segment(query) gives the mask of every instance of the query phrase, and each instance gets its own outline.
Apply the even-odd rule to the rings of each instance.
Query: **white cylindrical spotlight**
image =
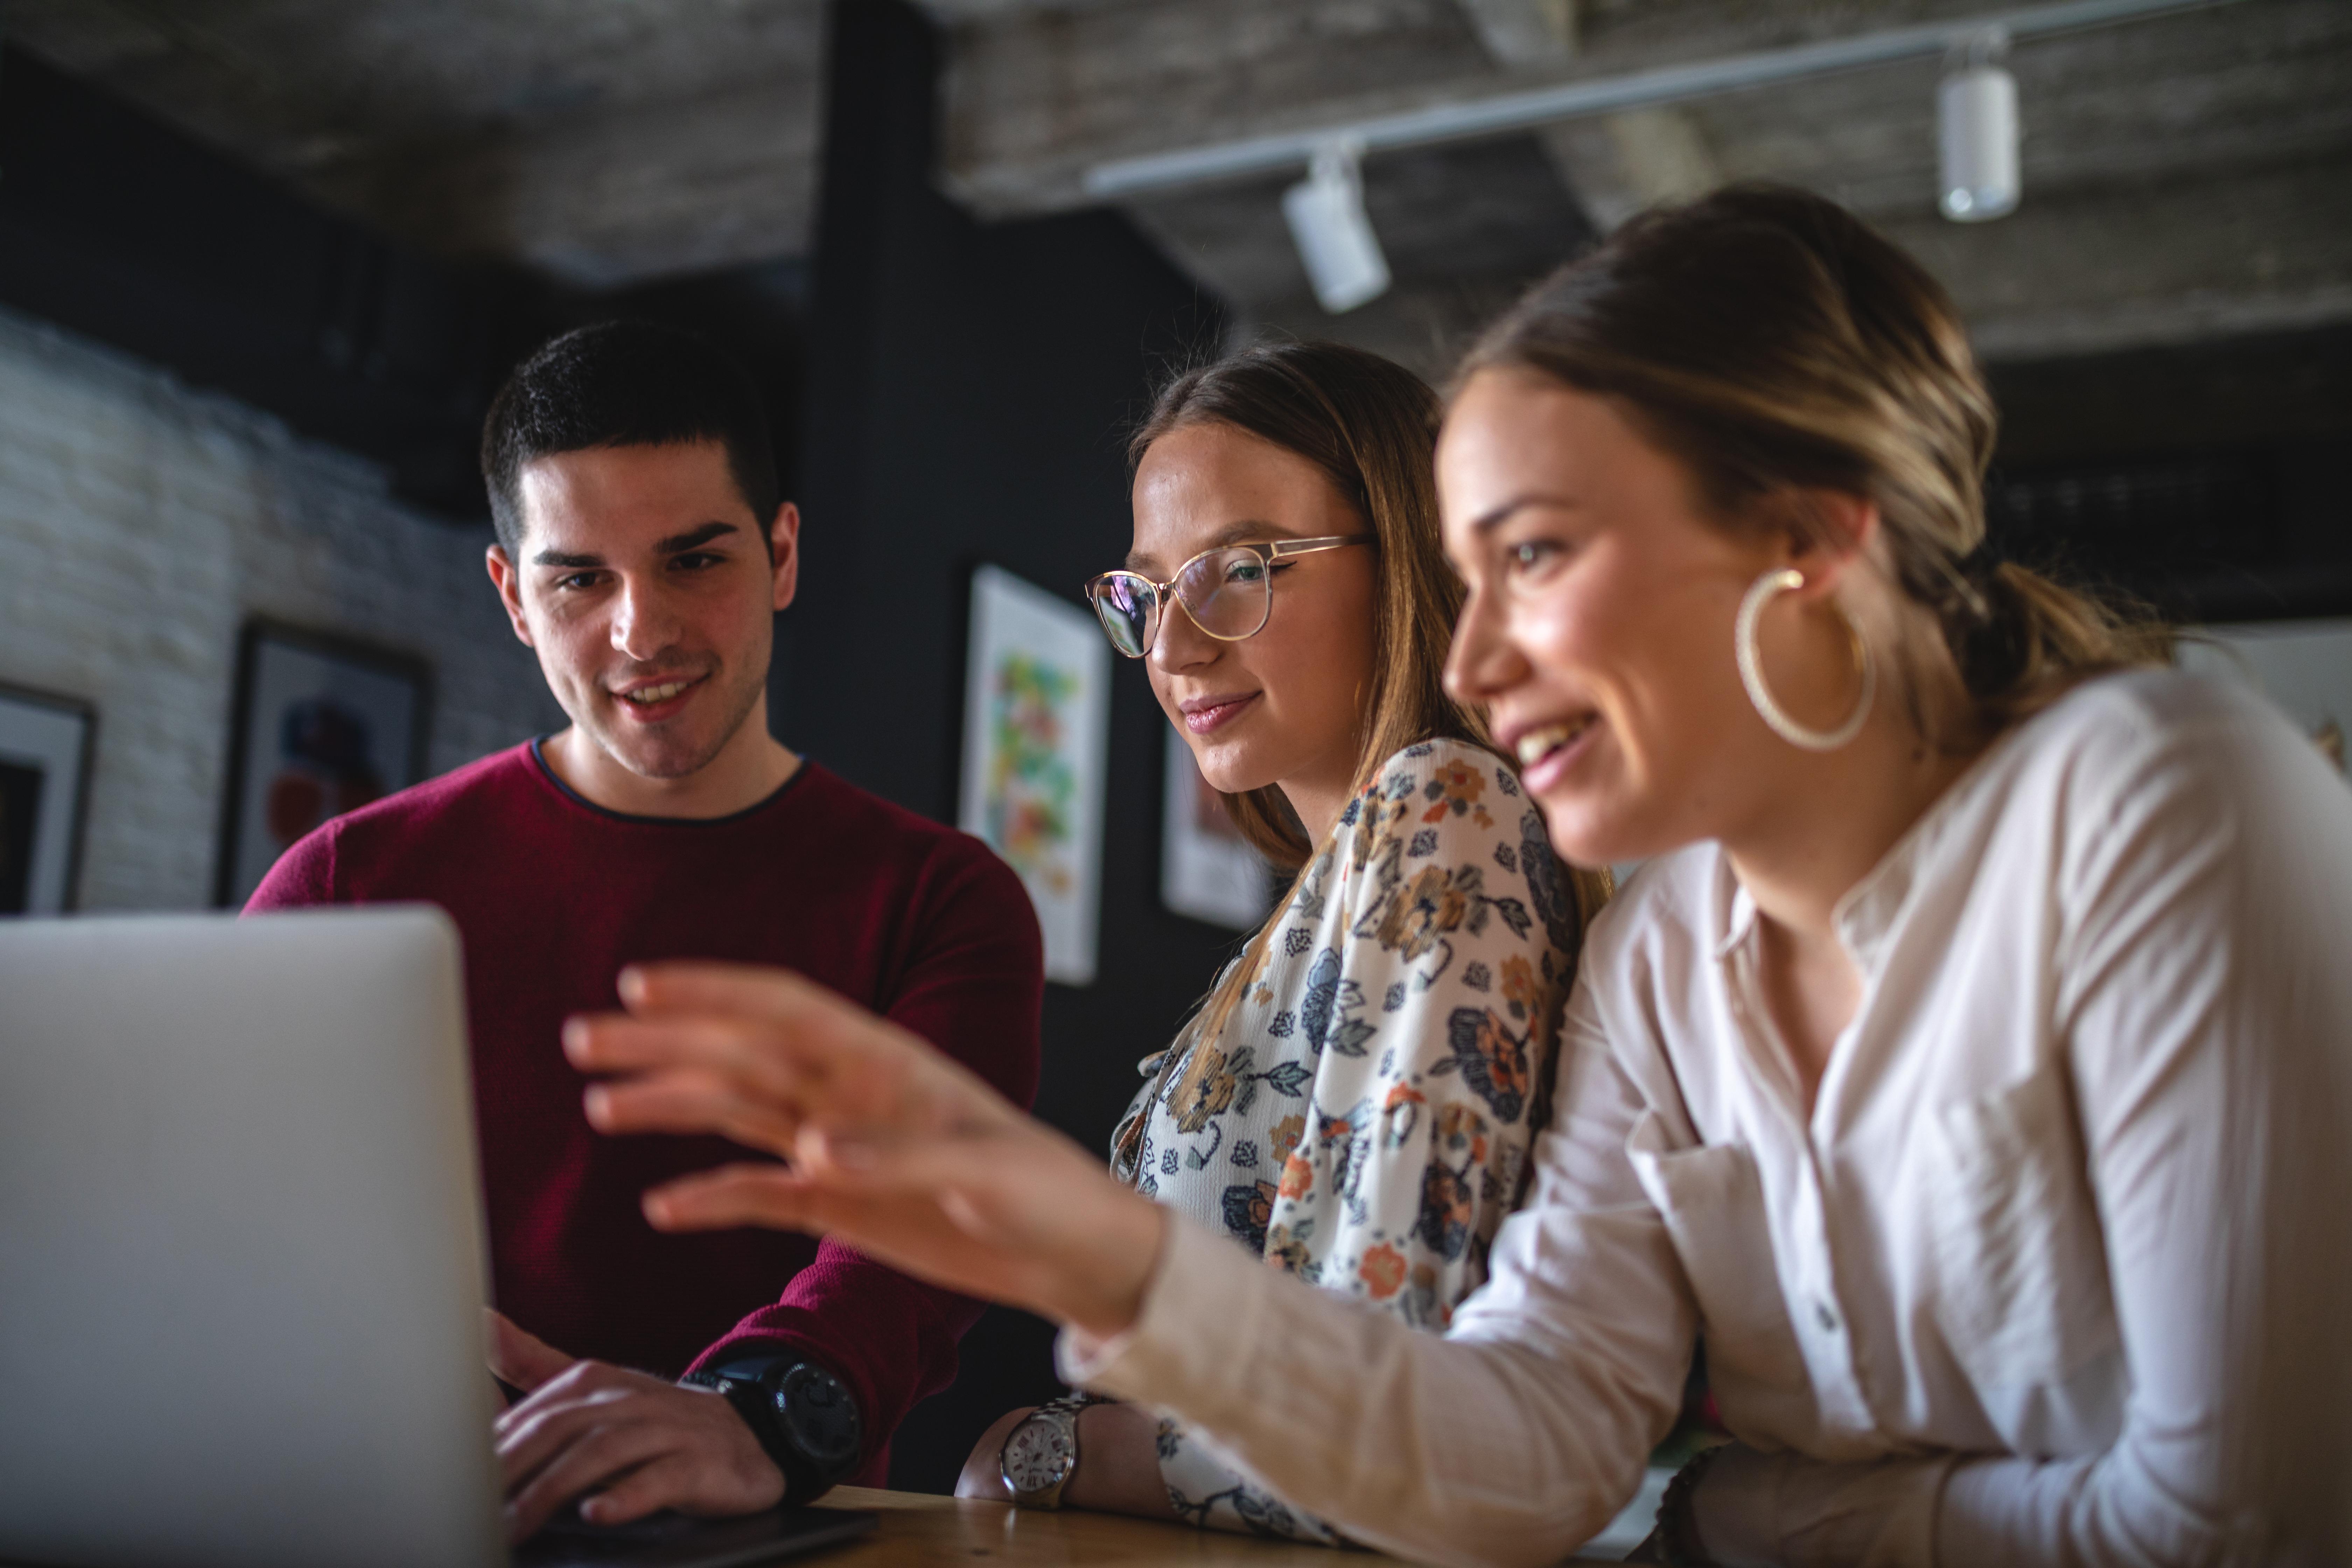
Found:
[[[1337,142],[1316,150],[1307,179],[1289,188],[1283,196],[1283,211],[1318,303],[1326,311],[1336,315],[1354,309],[1384,293],[1391,282],[1389,267],[1363,206],[1359,146]]]
[[[1976,222],[1997,218],[2015,210],[2020,198],[2020,128],[2015,79],[1999,62],[2006,47],[2006,36],[1995,29],[1970,40],[1941,81],[1938,91],[1940,204],[1944,216],[1956,222]]]

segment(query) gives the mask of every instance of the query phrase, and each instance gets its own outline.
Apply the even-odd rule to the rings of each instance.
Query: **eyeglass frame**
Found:
[[[1276,562],[1359,544],[1377,544],[1377,535],[1362,534],[1350,536],[1318,536],[1306,539],[1221,544],[1201,552],[1184,561],[1169,582],[1157,582],[1131,569],[1117,569],[1097,574],[1087,581],[1082,592],[1100,621],[1102,611],[1095,590],[1113,577],[1133,577],[1151,588],[1160,600],[1160,613],[1153,622],[1151,634],[1139,651],[1129,654],[1104,625],[1104,634],[1117,653],[1130,658],[1147,658],[1154,648],[1167,603],[1175,603],[1202,635],[1222,642],[1240,642],[1258,635],[1270,621],[1273,595],[1270,575],[1267,585],[1265,615],[1251,631],[1228,637],[1204,627],[1173,586],[1194,563],[1207,556],[1235,549],[1255,552],[1269,574]]]

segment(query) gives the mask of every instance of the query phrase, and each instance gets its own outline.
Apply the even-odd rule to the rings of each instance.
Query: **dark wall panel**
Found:
[[[1217,338],[1218,312],[1117,215],[1093,213],[998,226],[979,225],[930,187],[936,42],[927,22],[898,0],[844,0],[835,12],[827,149],[810,328],[803,474],[805,551],[802,603],[787,613],[775,685],[779,733],[854,780],[918,811],[953,819],[969,571],[991,562],[1072,599],[1084,578],[1124,555],[1129,531],[1121,435],[1144,405],[1157,370]],[[1113,700],[1098,981],[1085,989],[1048,987],[1040,1114],[1097,1148],[1137,1086],[1133,1062],[1163,1043],[1233,944],[1230,935],[1165,913],[1157,903],[1160,764],[1164,726],[1138,665],[1119,660]],[[1054,1392],[1043,1324],[999,1310],[972,1333],[959,1386],[918,1412],[898,1442],[892,1479],[900,1485],[943,1490],[987,1420]]]

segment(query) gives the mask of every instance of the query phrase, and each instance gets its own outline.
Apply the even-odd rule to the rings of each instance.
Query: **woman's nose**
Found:
[[[1464,604],[1446,658],[1442,678],[1445,692],[1455,701],[1468,707],[1484,707],[1525,673],[1526,664],[1512,647],[1489,596],[1474,589]]]
[[[1162,608],[1150,657],[1162,670],[1174,671],[1196,668],[1213,661],[1224,645],[1202,633],[1189,613],[1172,595]]]

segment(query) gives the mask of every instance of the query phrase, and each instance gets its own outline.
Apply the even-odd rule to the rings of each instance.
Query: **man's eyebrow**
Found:
[[[1504,522],[1517,512],[1530,507],[1547,507],[1566,510],[1574,509],[1578,503],[1570,498],[1535,492],[1515,496],[1471,521],[1468,526],[1473,534],[1485,534]]]
[[[1298,536],[1290,534],[1262,520],[1241,520],[1228,525],[1202,542],[1201,550],[1215,549],[1244,542],[1268,542]],[[1127,569],[1139,571],[1155,563],[1156,558],[1145,552],[1131,551],[1124,562]]]
[[[714,521],[680,533],[663,538],[655,544],[655,553],[664,555],[677,554],[693,550],[716,539],[740,531],[735,524]]]
[[[572,569],[585,569],[600,567],[605,563],[601,556],[591,553],[573,553],[544,549],[532,558],[535,565]]]

